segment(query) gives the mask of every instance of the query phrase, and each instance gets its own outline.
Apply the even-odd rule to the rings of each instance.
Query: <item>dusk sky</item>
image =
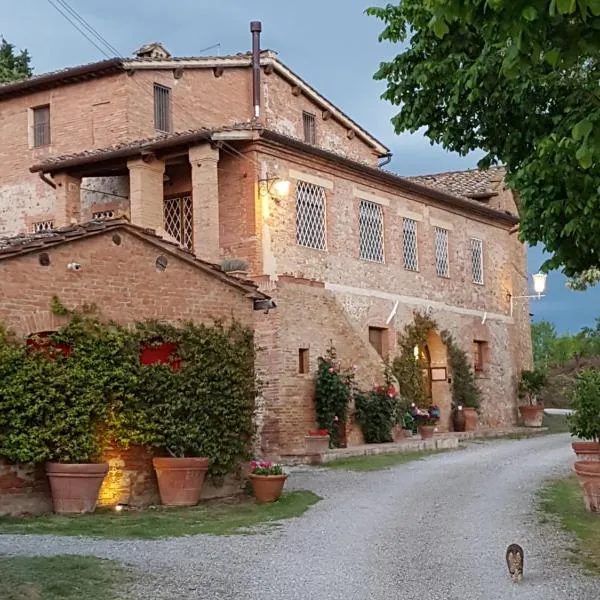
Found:
[[[275,49],[283,61],[324,95],[392,149],[394,157],[390,167],[403,176],[476,167],[478,153],[463,158],[432,145],[420,134],[396,136],[389,121],[396,109],[379,98],[385,85],[372,79],[380,61],[394,55],[400,48],[377,42],[382,23],[364,14],[365,8],[372,4],[363,0],[305,0],[293,3],[276,0],[148,0],[142,2],[122,0],[69,0],[70,4],[124,56],[131,55],[136,48],[149,41],[161,41],[173,55],[193,56],[209,46],[220,44],[212,53],[228,54],[247,51],[250,47],[249,21],[261,20],[263,24],[263,48]],[[0,0],[0,35],[19,48],[27,48],[32,56],[35,72],[40,73],[106,58],[50,5],[52,0]],[[547,297],[531,303],[530,307],[536,318],[554,321],[560,331],[576,331],[586,324],[592,326],[596,315],[600,315],[600,286],[585,293],[571,292],[565,288],[564,279],[558,272],[549,276]],[[529,249],[529,272],[535,273],[543,261],[540,249]]]

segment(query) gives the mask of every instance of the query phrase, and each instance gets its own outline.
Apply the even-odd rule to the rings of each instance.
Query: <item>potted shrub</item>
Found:
[[[330,438],[329,431],[324,429],[320,429],[313,431],[309,431],[305,438],[305,453],[308,455],[314,455],[321,454],[328,451],[330,442]]]
[[[416,423],[418,432],[423,440],[431,439],[434,435],[435,429],[439,420],[439,407],[420,408],[413,404],[412,404],[411,409],[412,415]]]
[[[573,441],[572,447],[579,460],[589,460],[600,461],[600,369],[585,369],[578,373],[570,404],[574,411],[568,418],[569,428],[572,436],[586,441]]]
[[[519,410],[525,427],[541,427],[543,420],[544,405],[537,402],[537,395],[545,385],[547,378],[545,371],[538,369],[532,370],[522,370],[518,386],[518,398],[527,400],[527,404],[519,405]]]
[[[281,495],[286,480],[288,476],[284,473],[281,465],[275,464],[269,461],[261,461],[253,460],[250,464],[250,479],[254,495],[258,502],[267,503],[276,501]]]

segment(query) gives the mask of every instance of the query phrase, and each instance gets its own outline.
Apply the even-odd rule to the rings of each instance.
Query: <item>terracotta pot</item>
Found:
[[[525,427],[541,427],[542,425],[544,412],[544,407],[541,403],[536,405],[523,405],[518,407]]]
[[[574,451],[577,456],[578,460],[583,461],[600,461],[600,442],[595,442],[590,441],[586,442],[573,442],[572,447]]]
[[[408,433],[407,431],[403,429],[401,425],[397,425],[392,428],[392,436],[393,442],[398,443],[402,441],[407,437],[408,437]]]
[[[109,468],[108,463],[94,464],[74,464],[46,463],[46,472],[50,483],[54,513],[87,513],[95,510],[100,488]]]
[[[305,438],[305,454],[310,455],[321,454],[329,450],[329,446],[330,436],[316,436],[307,435]]]
[[[584,460],[575,462],[574,467],[580,487],[583,493],[586,509],[590,512],[600,512],[600,461],[594,461]]]
[[[431,425],[419,425],[418,430],[420,434],[422,439],[424,440],[433,438],[435,427]]]
[[[175,458],[171,457],[154,457],[153,462],[157,477],[161,504],[168,506],[193,506],[198,504],[202,487],[209,464],[209,459],[201,457]]]
[[[463,409],[460,410],[456,409],[453,413],[453,427],[455,432],[464,432],[466,427],[466,420]]]
[[[478,415],[476,409],[468,407],[464,407],[463,411],[465,418],[465,431],[475,431],[477,427]]]
[[[286,480],[288,476],[284,474],[282,475],[271,475],[267,476],[250,474],[250,478],[254,494],[258,502],[267,503],[276,501],[280,497]]]

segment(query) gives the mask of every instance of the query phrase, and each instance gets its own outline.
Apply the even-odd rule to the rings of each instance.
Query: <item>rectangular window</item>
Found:
[[[155,129],[164,132],[171,132],[172,130],[171,107],[170,88],[154,83],[154,115]]]
[[[191,194],[178,197],[165,198],[163,206],[164,212],[164,225],[165,231],[184,247],[189,249],[193,249],[193,219],[192,198]]]
[[[361,200],[359,208],[359,255],[361,259],[382,263],[384,262],[383,218],[383,206],[369,201]]]
[[[298,372],[301,374],[309,374],[309,349],[305,348],[299,348],[299,361]]]
[[[471,244],[472,275],[473,283],[484,285],[483,264],[483,242],[481,239],[473,238],[470,240]]]
[[[417,221],[409,218],[403,218],[403,252],[404,268],[413,271],[418,271],[418,257],[417,234]]]
[[[42,221],[33,223],[32,230],[35,233],[39,233],[52,230],[54,228],[54,224],[52,220],[46,220]]]
[[[448,230],[437,227],[434,228],[435,236],[435,256],[436,274],[440,277],[449,278],[449,264],[448,241]]]
[[[487,343],[482,341],[475,340],[473,343],[473,364],[475,372],[483,372],[486,358],[486,349]]]
[[[326,195],[325,188],[309,183],[302,181],[298,181],[296,188],[296,223],[297,241],[298,245],[321,250],[326,250]]]
[[[304,140],[307,144],[316,145],[316,119],[315,115],[307,112],[303,112],[303,122]]]
[[[377,327],[369,327],[369,342],[375,349],[382,358],[384,358],[386,353],[385,336],[386,329]]]
[[[49,105],[37,107],[32,109],[33,115],[33,147],[39,147],[49,145],[51,142],[50,115],[50,109]]]

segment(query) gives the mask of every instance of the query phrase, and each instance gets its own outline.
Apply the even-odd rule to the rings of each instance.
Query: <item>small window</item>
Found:
[[[298,355],[299,359],[298,372],[301,374],[309,374],[309,348],[300,348]]]
[[[47,231],[51,231],[54,227],[54,222],[51,220],[42,221],[33,223],[32,230],[35,233],[39,233]]]
[[[361,200],[359,208],[359,255],[361,259],[382,263],[384,262],[383,218],[383,209],[381,205],[369,201]]]
[[[33,147],[39,147],[49,145],[51,142],[50,117],[50,109],[49,105],[37,107],[32,109],[33,115]]]
[[[385,334],[387,330],[383,328],[375,327],[369,327],[369,341],[381,357],[384,358],[387,353],[387,350],[385,342]]]
[[[403,218],[403,251],[404,269],[412,271],[418,271],[418,257],[417,234],[417,221],[409,218]]]
[[[171,107],[170,88],[158,84],[154,84],[154,113],[155,129],[164,132],[171,132],[172,130]]]
[[[484,284],[483,265],[483,241],[480,239],[473,238],[470,240],[471,244],[472,273],[473,283],[482,285]]]
[[[114,217],[114,211],[110,210],[105,210],[107,211],[94,212],[93,215],[93,219],[95,220],[110,219]]]
[[[326,250],[326,197],[325,188],[302,181],[298,181],[296,188],[296,219],[297,241],[298,245],[316,249]]]
[[[435,258],[436,272],[437,276],[448,278],[449,274],[448,238],[448,230],[436,227],[434,228],[435,236]]]
[[[165,198],[163,204],[164,230],[171,236],[181,245],[186,248],[191,250],[193,247],[193,206],[191,194],[182,196]]]
[[[307,144],[316,145],[316,119],[315,115],[307,112],[303,112],[303,120],[304,140]]]
[[[487,343],[483,341],[479,341],[475,340],[473,343],[473,364],[475,373],[480,373],[484,371],[485,362],[486,358],[486,353]]]

